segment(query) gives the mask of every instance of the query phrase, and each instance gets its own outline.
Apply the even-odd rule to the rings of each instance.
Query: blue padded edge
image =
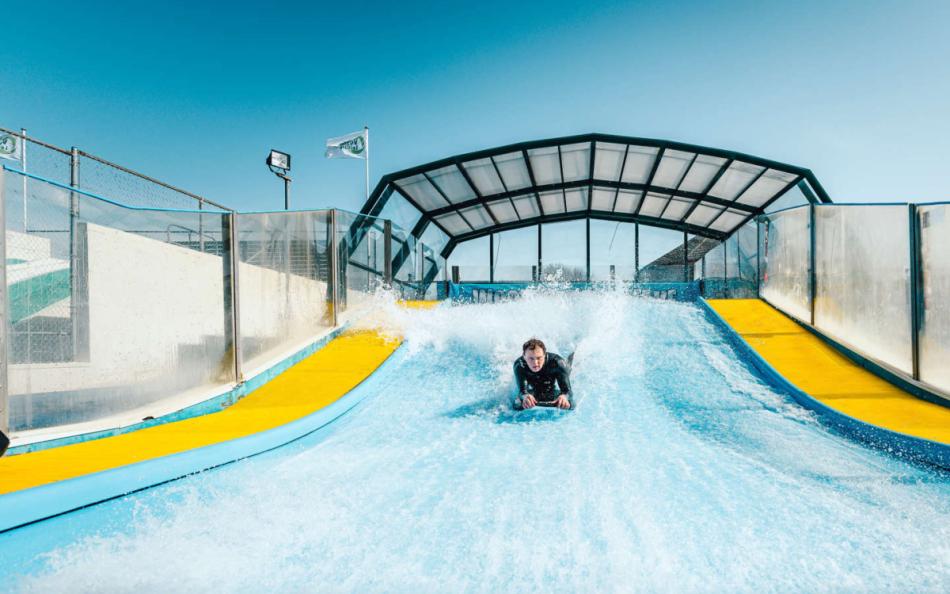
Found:
[[[189,475],[272,450],[325,428],[357,406],[361,401],[375,393],[382,370],[403,360],[406,352],[403,344],[372,373],[352,390],[335,402],[307,416],[276,428],[240,438],[125,466],[19,491],[0,496],[0,533],[167,482]]]
[[[335,338],[348,327],[350,323],[345,323],[322,338],[298,351],[244,382],[237,385],[230,390],[201,402],[166,415],[131,425],[38,442],[10,448],[6,455],[15,455],[43,450],[127,433],[159,425],[213,413],[232,405],[248,394],[261,387],[288,369],[322,348],[330,341]]]
[[[700,298],[698,302],[709,320],[718,328],[744,361],[750,365],[769,385],[790,396],[800,405],[817,413],[820,420],[827,426],[846,436],[891,454],[924,462],[945,469],[950,469],[950,445],[893,431],[864,422],[827,406],[795,386],[783,376],[753,349],[704,299]]]

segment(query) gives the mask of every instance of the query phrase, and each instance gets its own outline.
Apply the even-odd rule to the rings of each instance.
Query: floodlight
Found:
[[[269,154],[266,163],[269,167],[279,169],[285,172],[289,171],[291,168],[291,155],[283,152],[272,149]]]

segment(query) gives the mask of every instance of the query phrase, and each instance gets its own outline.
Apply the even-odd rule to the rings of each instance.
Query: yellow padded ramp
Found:
[[[399,341],[371,332],[347,332],[329,342],[326,346],[228,408],[216,413],[144,429],[127,434],[0,459],[0,494],[12,492],[181,452],[249,435],[277,427],[308,415],[338,400],[376,370],[399,346]]]
[[[771,306],[760,299],[730,299],[726,300],[708,300],[709,305],[761,356],[784,377],[801,390],[827,406],[864,422],[897,432],[950,445],[950,409],[917,398],[860,367]]]

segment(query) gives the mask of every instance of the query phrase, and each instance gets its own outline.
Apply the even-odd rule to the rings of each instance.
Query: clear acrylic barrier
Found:
[[[226,343],[225,272],[220,250],[223,216],[199,213],[131,209],[35,179],[28,179],[29,225],[22,226],[22,175],[7,170],[4,174],[4,196],[7,218],[7,288],[10,305],[8,366],[11,428],[14,433],[97,420],[114,415],[145,416],[155,412],[145,407],[203,392],[234,381],[234,370]]]
[[[815,207],[816,219],[816,281],[815,326],[832,337],[871,357],[909,374],[913,371],[912,363],[909,237],[908,210],[906,206],[873,205],[867,206],[820,205]]]
[[[808,205],[768,215],[761,220],[760,240],[762,244],[760,248],[762,273],[760,295],[787,313],[810,324],[811,312],[809,272],[810,244],[810,210]]]
[[[918,216],[920,231],[922,281],[921,291],[922,305],[919,341],[919,361],[920,379],[950,394],[950,306],[950,221],[950,205],[919,206]]]

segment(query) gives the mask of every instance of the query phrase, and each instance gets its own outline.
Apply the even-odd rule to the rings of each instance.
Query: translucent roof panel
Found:
[[[542,214],[538,208],[536,198],[534,194],[530,194],[511,198],[517,212],[521,219],[526,219],[538,217]]]
[[[651,171],[659,149],[655,147],[633,146],[629,146],[623,171],[621,181],[628,183],[645,183],[647,180]]]
[[[419,174],[403,180],[397,181],[396,184],[413,200],[424,209],[429,210],[437,209],[448,205],[448,203],[432,185],[424,175]]]
[[[626,145],[613,143],[596,142],[595,150],[594,178],[599,180],[612,181],[619,181],[626,151]]]
[[[586,142],[560,146],[563,181],[568,182],[590,179],[590,143]]]
[[[692,153],[675,150],[666,150],[663,155],[658,166],[652,182],[653,186],[668,188],[676,188],[685,174],[696,154]]]
[[[489,196],[504,192],[505,188],[490,158],[483,158],[463,163],[463,167],[470,178],[477,188],[478,192],[483,196]]]
[[[761,166],[742,162],[740,161],[734,161],[710,190],[709,195],[727,200],[734,200],[765,168]]]
[[[709,155],[699,154],[681,183],[679,189],[686,192],[701,193],[705,191],[723,165],[727,162],[726,158],[713,156]]]
[[[513,191],[525,188],[531,186],[531,181],[525,161],[522,152],[518,151],[493,157],[494,162],[497,166],[506,187],[508,191]]]
[[[554,191],[539,193],[543,210],[546,215],[562,213],[565,212],[564,195],[563,191],[559,190]]]
[[[695,200],[673,197],[667,205],[665,210],[660,216],[664,219],[679,221],[691,207],[695,204]]]
[[[626,190],[620,190],[617,196],[614,212],[621,213],[631,214],[635,213],[642,196],[642,192]]]
[[[709,223],[710,228],[720,231],[725,232],[731,231],[745,220],[749,215],[749,213],[731,209],[727,209],[714,220]]]
[[[594,187],[592,195],[591,210],[611,211],[613,208],[614,200],[617,193],[616,189],[608,188]]]
[[[791,173],[770,169],[763,174],[744,192],[737,198],[737,202],[750,206],[761,206],[775,197],[792,183],[798,176]]]
[[[515,221],[519,219],[517,214],[511,201],[507,199],[497,201],[486,204],[500,224],[507,223]]]
[[[583,187],[581,188],[570,189],[565,191],[565,198],[567,211],[572,212],[586,210],[588,206],[588,187]]]
[[[561,183],[560,162],[558,152],[558,146],[527,150],[535,180],[539,186]]]
[[[718,207],[701,204],[699,204],[687,218],[686,222],[693,225],[702,226],[709,224],[723,209]]]
[[[450,234],[455,235],[466,233],[472,230],[472,229],[458,213],[454,211],[434,218],[434,220]]]
[[[430,179],[452,203],[457,203],[470,200],[476,197],[475,193],[455,164],[438,169],[434,170],[427,174]]]
[[[482,229],[493,225],[494,223],[484,206],[479,205],[459,211],[465,220],[475,229]]]
[[[670,195],[662,195],[654,193],[648,193],[640,209],[640,215],[658,218],[665,207],[670,198]]]

